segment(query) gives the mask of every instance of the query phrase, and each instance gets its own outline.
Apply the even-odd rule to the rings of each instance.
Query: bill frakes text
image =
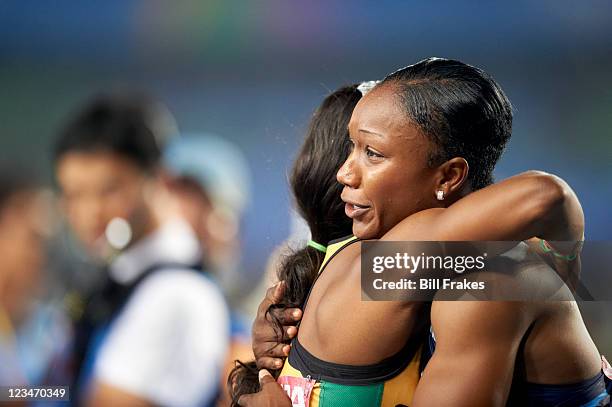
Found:
[[[465,278],[462,280],[446,278],[441,279],[435,278],[421,278],[417,280],[411,280],[403,278],[398,281],[385,281],[382,279],[377,279],[373,280],[373,287],[377,290],[441,290],[485,290],[485,283],[481,281],[469,281]]]

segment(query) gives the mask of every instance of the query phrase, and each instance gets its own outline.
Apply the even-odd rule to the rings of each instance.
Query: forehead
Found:
[[[417,128],[411,122],[402,106],[402,102],[398,95],[396,86],[392,84],[381,84],[376,87],[360,100],[355,108],[348,127],[355,131],[362,129],[366,129],[380,133],[384,135],[390,135],[413,138],[418,134]]]
[[[80,184],[88,184],[93,182],[122,178],[138,176],[142,173],[138,166],[122,156],[109,152],[95,151],[97,152],[80,152],[76,151],[67,153],[58,160],[57,173],[59,182],[65,186]]]

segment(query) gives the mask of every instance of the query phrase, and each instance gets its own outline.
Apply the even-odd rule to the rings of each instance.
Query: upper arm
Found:
[[[433,302],[432,311],[432,325],[436,338],[436,348],[432,358],[429,362],[417,387],[413,406],[445,405],[474,407],[481,406],[501,406],[505,404],[512,381],[515,360],[520,341],[524,333],[527,320],[519,302],[479,302],[475,301],[453,302]]]
[[[229,316],[222,297],[213,284],[193,272],[172,270],[158,273],[148,278],[134,293],[122,312],[115,320],[95,362],[94,379],[97,384],[93,394],[115,396],[125,394],[161,405],[196,404],[203,398],[216,392],[229,338]]]

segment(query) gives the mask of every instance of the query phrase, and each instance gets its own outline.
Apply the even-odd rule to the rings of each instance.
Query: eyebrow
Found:
[[[363,129],[358,129],[359,132],[362,132],[373,135],[380,137],[385,137],[382,134],[374,132],[369,130]]]

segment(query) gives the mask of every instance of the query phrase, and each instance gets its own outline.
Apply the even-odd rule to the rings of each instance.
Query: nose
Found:
[[[354,154],[352,152],[347,159],[337,172],[337,181],[346,186],[352,188],[357,188],[359,184],[359,179],[357,166],[354,158]]]

